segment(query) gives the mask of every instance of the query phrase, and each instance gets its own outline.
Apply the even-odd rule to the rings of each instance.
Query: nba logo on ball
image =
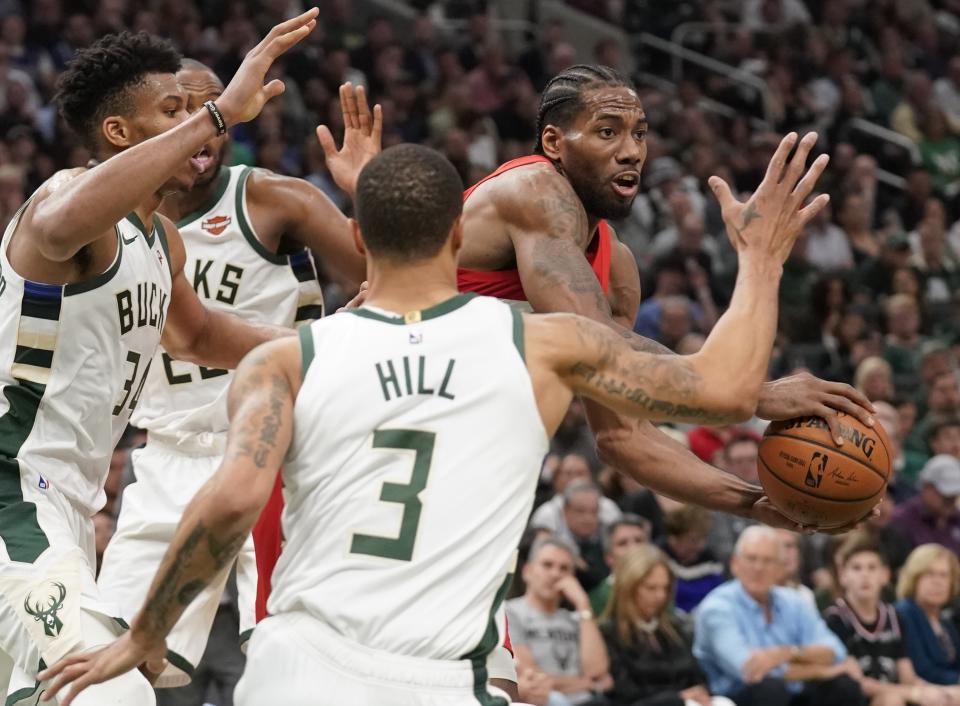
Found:
[[[817,417],[804,417],[771,423],[765,432],[759,453],[758,474],[764,490],[771,501],[783,515],[802,525],[825,529],[842,527],[865,519],[885,492],[891,469],[890,443],[881,425],[865,426],[855,418],[841,414],[838,418],[843,445],[836,446],[825,421]]]

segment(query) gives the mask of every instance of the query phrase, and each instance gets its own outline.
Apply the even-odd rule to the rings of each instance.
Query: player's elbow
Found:
[[[696,360],[695,365],[700,371],[703,383],[700,405],[708,414],[706,416],[715,418],[718,424],[740,423],[749,420],[755,413],[758,404],[763,380],[732,373],[728,365],[715,365],[708,360]]]
[[[47,220],[34,218],[32,224],[32,238],[35,245],[42,257],[51,262],[66,262],[75,256],[79,249],[74,239],[70,237],[70,228],[47,222]]]

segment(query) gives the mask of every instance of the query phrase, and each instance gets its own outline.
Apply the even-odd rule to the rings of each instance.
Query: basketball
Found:
[[[819,417],[802,417],[771,423],[766,430],[759,450],[758,469],[760,481],[768,497],[781,513],[798,523],[823,529],[840,527],[863,518],[880,499],[889,479],[891,468],[890,442],[880,423],[868,428],[855,418],[841,413],[839,417],[844,444],[838,447],[834,442],[825,420]]]

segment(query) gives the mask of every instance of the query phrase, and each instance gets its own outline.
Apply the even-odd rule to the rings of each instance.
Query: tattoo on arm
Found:
[[[646,338],[626,328],[621,328],[619,331],[621,335],[629,344],[633,350],[641,352],[662,355],[676,356],[676,353],[662,344],[654,340]]]
[[[625,359],[612,338],[599,334],[595,329],[578,322],[577,333],[582,343],[601,350],[596,364],[578,361],[570,369],[571,374],[605,395],[621,398],[639,410],[660,417],[693,420],[706,424],[725,424],[735,420],[734,415],[707,409],[692,402],[703,389],[703,378],[683,357],[658,355],[640,360]]]
[[[183,541],[171,548],[172,554],[165,558],[156,582],[156,587],[149,596],[139,619],[139,627],[149,635],[161,637],[167,634],[182,611],[208,586],[210,581],[233,561],[246,541],[250,530],[250,525],[231,516],[221,520],[210,520],[210,514],[199,513],[205,519],[198,519]],[[235,420],[237,424],[231,431],[226,464],[251,464],[258,470],[265,469],[276,447],[285,405],[289,400],[290,391],[287,379],[280,373],[264,374],[265,358],[253,359],[242,376],[239,386],[231,391],[231,397],[242,401],[256,395],[262,400]],[[216,502],[216,498],[210,495],[200,502]]]

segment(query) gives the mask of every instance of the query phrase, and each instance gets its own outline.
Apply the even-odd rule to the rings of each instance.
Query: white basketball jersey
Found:
[[[178,226],[186,251],[185,276],[208,308],[232,313],[248,321],[290,327],[320,318],[323,313],[322,293],[312,258],[307,249],[288,255],[273,254],[260,241],[251,227],[246,208],[245,189],[250,167],[236,166],[221,169],[216,190],[208,203],[179,221]],[[161,349],[157,354],[144,390],[143,397],[133,420],[136,425],[153,433],[177,439],[205,432],[225,433],[228,427],[226,396],[233,371],[209,368],[173,359]]]
[[[370,307],[339,313],[300,330],[306,374],[294,409],[294,437],[283,468],[285,506],[282,522],[286,543],[275,572],[269,606],[270,614],[304,611],[327,623],[346,638],[380,651],[442,660],[473,659],[479,665],[500,638],[492,616],[507,590],[516,548],[532,506],[537,477],[549,444],[523,357],[523,317],[494,298],[460,295],[429,309],[398,316]]]
[[[20,215],[7,228],[0,245],[0,474],[18,469],[21,483],[44,490],[52,485],[92,516],[105,502],[103,487],[113,450],[139,400],[165,323],[172,283],[166,236],[158,216],[148,230],[134,213],[116,224],[117,254],[113,264],[101,274],[85,282],[63,285],[39,284],[19,277],[7,259],[7,248]],[[5,486],[7,491],[19,493],[20,489]]]

